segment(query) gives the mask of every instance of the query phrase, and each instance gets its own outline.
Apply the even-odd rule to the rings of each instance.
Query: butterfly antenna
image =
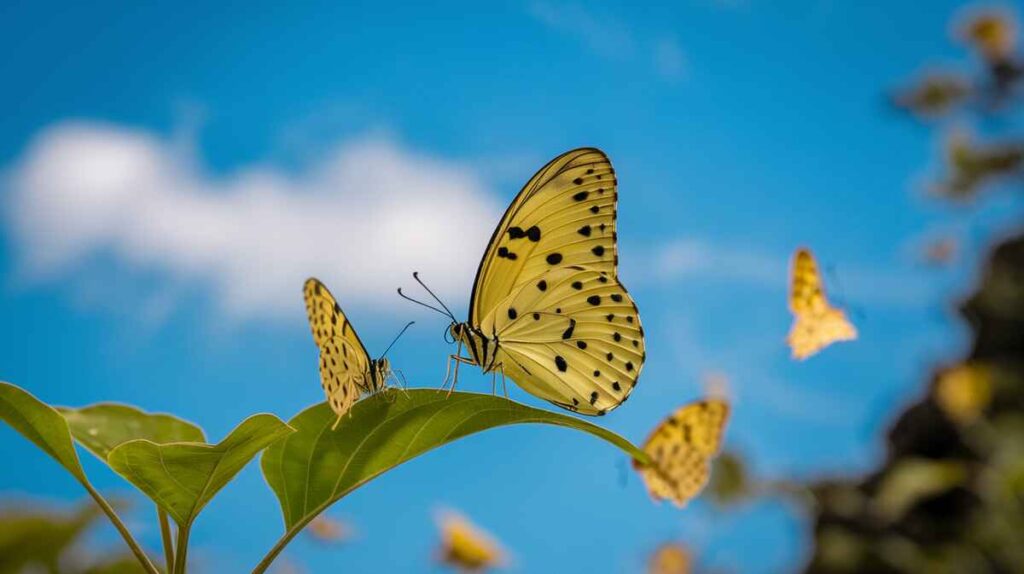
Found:
[[[418,277],[418,272],[414,272],[413,277],[434,299],[438,303],[447,311],[448,316],[452,318],[453,321],[457,322],[454,315],[441,299]]]
[[[389,345],[381,356],[382,357],[386,356],[389,351],[408,328],[414,324],[414,321],[410,321],[396,336],[393,340]]]
[[[401,288],[398,288],[397,291],[400,297],[417,304],[432,310],[448,317],[451,317],[451,315],[440,309],[434,306],[427,304],[415,299],[408,296],[403,293]]]

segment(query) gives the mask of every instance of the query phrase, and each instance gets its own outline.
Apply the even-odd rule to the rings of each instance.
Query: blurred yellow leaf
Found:
[[[957,35],[986,59],[993,60],[1005,59],[1012,54],[1016,47],[1018,34],[1017,23],[1012,13],[1008,11],[995,9],[986,9],[967,14],[958,27]]]
[[[936,403],[950,419],[959,424],[968,424],[977,419],[991,402],[993,394],[993,380],[991,368],[975,363],[965,363],[946,370],[937,379],[934,391]]]
[[[961,462],[913,458],[898,461],[883,478],[873,503],[875,514],[890,521],[900,518],[911,508],[922,500],[940,494],[964,483],[967,477],[967,470]]]
[[[648,564],[648,574],[689,574],[692,570],[692,558],[690,552],[684,545],[674,542],[661,544],[652,554]]]

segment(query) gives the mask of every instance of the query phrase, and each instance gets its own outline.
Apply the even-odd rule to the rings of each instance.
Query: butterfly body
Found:
[[[478,267],[467,322],[451,324],[449,333],[470,356],[452,355],[455,361],[479,366],[485,373],[496,373],[511,379],[528,392],[571,411],[589,415],[603,415],[625,401],[635,386],[646,357],[643,333],[636,306],[617,276],[617,178],[605,153],[593,148],[582,148],[559,155],[538,171],[516,196],[497,227]]]

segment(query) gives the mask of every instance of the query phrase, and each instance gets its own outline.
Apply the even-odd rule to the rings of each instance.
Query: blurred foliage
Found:
[[[958,125],[984,115],[1016,112],[1024,91],[1024,58],[1018,42],[1018,25],[1013,13],[1006,10],[987,9],[970,11],[954,27],[954,35],[973,55],[977,65],[973,74],[941,68],[933,70],[893,93],[890,98],[894,106],[909,113],[918,119],[930,122],[947,121]],[[1015,180],[1019,188],[1024,179],[1024,140],[1019,133],[1008,137],[995,135],[984,141],[969,137],[960,129],[947,128],[948,136],[944,159],[945,173],[932,183],[931,190],[938,196],[962,201],[974,199],[978,193],[992,184],[1007,180]]]
[[[95,556],[85,552],[83,541],[102,514],[97,506],[88,500],[73,510],[61,512],[23,504],[0,509],[0,574],[58,573],[63,574],[131,574],[144,572],[136,559],[130,554],[118,552]]]
[[[887,434],[887,457],[880,468],[862,479],[831,480],[809,485],[814,502],[810,510],[814,518],[814,550],[806,571],[817,573],[869,572],[1024,572],[1024,426],[1024,234],[999,244],[989,259],[976,292],[959,307],[974,333],[974,342],[967,358],[934,374],[925,396],[901,413]]]

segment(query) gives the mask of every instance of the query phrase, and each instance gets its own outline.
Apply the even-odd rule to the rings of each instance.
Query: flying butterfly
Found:
[[[388,359],[384,356],[398,338],[413,322],[406,325],[380,358],[372,359],[336,300],[324,284],[314,277],[305,282],[303,292],[308,318],[314,341],[320,353],[320,367],[321,384],[331,408],[338,416],[332,430],[362,394],[373,394],[386,388],[389,378],[393,376]]]
[[[480,366],[485,373],[507,377],[532,394],[571,411],[589,415],[603,415],[625,401],[636,384],[646,356],[643,331],[636,305],[617,276],[617,178],[608,157],[599,149],[583,148],[561,154],[538,171],[519,192],[496,228],[480,262],[470,302],[468,322],[460,322],[433,293],[426,289],[445,310],[402,296],[450,317],[449,333],[458,344],[458,351],[448,359],[456,362],[451,386],[457,381],[459,363]],[[460,355],[464,346],[470,356]]]
[[[449,511],[442,514],[438,520],[441,533],[441,542],[438,558],[442,563],[465,572],[481,572],[502,565],[506,560],[504,551],[493,538],[459,514]]]
[[[825,296],[822,279],[812,254],[808,249],[798,249],[795,255],[792,269],[789,305],[795,319],[787,338],[787,342],[791,348],[793,357],[802,360],[818,352],[834,342],[853,340],[857,338],[857,332],[842,310],[831,306]]]
[[[716,397],[695,402],[680,408],[657,426],[643,445],[643,450],[651,458],[651,463],[646,465],[634,460],[633,465],[640,474],[651,497],[657,501],[668,499],[681,509],[691,499],[698,495],[709,480],[712,460],[719,452],[730,410],[729,403],[723,398]]]

